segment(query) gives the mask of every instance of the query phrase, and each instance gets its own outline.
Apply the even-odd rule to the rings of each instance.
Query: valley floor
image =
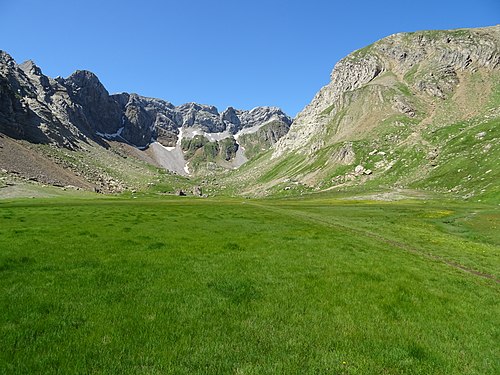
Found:
[[[0,373],[17,374],[37,373],[204,374],[403,374],[499,374],[500,211],[498,206],[475,203],[445,202],[441,200],[402,200],[395,202],[364,200],[342,200],[325,196],[305,199],[272,199],[264,200],[176,198],[67,198],[2,200],[0,208]]]

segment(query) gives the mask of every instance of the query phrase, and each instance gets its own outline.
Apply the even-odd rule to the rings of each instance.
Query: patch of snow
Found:
[[[219,141],[223,139],[229,138],[233,135],[230,132],[226,130],[227,131],[215,133],[208,133],[204,132],[203,135],[212,142],[217,141]]]
[[[118,129],[116,133],[101,133],[96,131],[96,134],[101,137],[106,138],[114,138],[121,137],[121,135],[124,129],[124,127],[122,127]]]
[[[238,142],[238,148],[236,152],[235,156],[231,164],[232,164],[232,168],[235,169],[239,168],[240,166],[248,161],[248,159],[245,155],[245,150]]]
[[[179,128],[179,132],[176,144],[178,146],[182,145],[181,144],[182,139],[183,135],[183,128],[181,128],[183,127]]]
[[[237,139],[242,135],[247,134],[251,134],[257,132],[260,128],[266,124],[266,123],[258,125],[251,126],[253,127],[244,128],[239,131],[235,134],[234,138]]]
[[[157,163],[167,170],[177,173],[181,175],[190,175],[189,169],[186,169],[186,162],[184,159],[184,155],[180,147],[180,141],[176,147],[167,147],[158,142],[153,142],[149,147],[151,150],[153,158],[155,159]]]
[[[183,134],[179,133],[179,138],[191,139],[198,135],[201,135],[208,139],[210,142],[219,141],[223,139],[228,138],[232,136],[230,132],[228,131],[212,133],[208,132],[205,132],[198,128],[192,127],[186,127],[188,128],[180,128],[180,131],[184,130]]]

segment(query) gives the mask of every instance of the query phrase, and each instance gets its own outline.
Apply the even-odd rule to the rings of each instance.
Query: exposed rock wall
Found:
[[[0,132],[13,137],[39,143],[55,143],[61,146],[72,148],[76,147],[77,141],[110,139],[123,141],[138,147],[146,147],[152,142],[157,140],[166,146],[175,146],[180,127],[193,127],[209,133],[226,132],[233,134],[244,128],[251,127],[273,121],[281,121],[289,126],[293,120],[278,108],[272,107],[258,107],[248,111],[238,110],[230,107],[221,113],[213,106],[191,103],[175,106],[167,101],[125,93],[110,95],[94,73],[82,70],[77,71],[67,78],[59,78],[53,79],[44,75],[39,67],[30,60],[19,65],[6,53],[0,50]]]

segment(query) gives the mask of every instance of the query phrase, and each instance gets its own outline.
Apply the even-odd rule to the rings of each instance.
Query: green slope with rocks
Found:
[[[224,183],[229,186],[244,185],[243,193],[251,195],[293,194],[310,191],[320,191],[396,189],[418,189],[449,194],[466,199],[493,199],[498,198],[500,117],[500,26],[486,28],[445,31],[429,31],[395,34],[351,54],[339,62],[332,71],[331,82],[320,90],[310,104],[297,116],[288,133],[268,152],[243,166],[240,170],[231,174]]]

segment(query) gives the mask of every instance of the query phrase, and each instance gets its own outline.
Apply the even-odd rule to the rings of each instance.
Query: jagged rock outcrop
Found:
[[[238,143],[236,141],[233,137],[228,137],[230,138],[226,138],[223,140],[219,141],[219,152],[224,160],[228,161],[234,158],[239,147]]]
[[[238,128],[241,124],[241,121],[239,115],[238,117],[238,112],[240,112],[240,116],[241,115],[241,111],[237,111],[233,107],[229,107],[224,111],[220,114],[221,120],[234,125]],[[234,133],[234,129],[230,129],[233,131]]]
[[[175,106],[167,101],[125,93],[110,95],[94,73],[83,70],[77,71],[68,77],[53,79],[44,75],[39,67],[31,60],[19,65],[6,53],[0,50],[0,132],[16,138],[20,138],[39,143],[52,143],[71,148],[76,147],[77,141],[108,139],[122,141],[144,149],[152,142],[157,140],[165,146],[174,146],[177,142],[180,128],[194,128],[207,133],[220,133],[235,134],[241,129],[261,125],[271,121],[280,121],[289,126],[292,120],[278,108],[270,107],[259,107],[249,111],[237,110],[231,107],[221,113],[213,106],[191,103]]]
[[[114,133],[121,123],[121,119],[122,115],[119,103],[111,97],[96,75],[91,72],[82,70],[78,70],[65,79],[58,79],[58,82],[65,87],[73,103],[76,103],[76,110],[71,111],[70,120],[80,129],[84,129],[91,133]]]
[[[71,110],[77,109],[68,94],[67,89],[58,82],[43,75],[40,68],[31,61],[19,65],[6,53],[0,50],[0,132],[12,137],[38,143],[52,143],[69,148],[74,148],[76,140],[85,140],[85,135],[69,119]]]
[[[278,157],[290,151],[296,151],[302,153],[311,153],[324,146],[324,133],[326,126],[336,114],[352,102],[352,93],[365,86],[388,71],[402,81],[405,80],[413,90],[435,98],[445,99],[453,93],[459,83],[458,73],[465,71],[473,72],[479,69],[496,70],[500,69],[500,26],[486,28],[445,31],[429,31],[394,34],[360,50],[354,52],[338,62],[331,73],[331,81],[317,93],[312,101],[295,119],[289,133],[276,144],[273,157]],[[410,116],[415,116],[415,109],[401,97],[394,105],[397,110]],[[377,95],[382,98],[382,92]]]

